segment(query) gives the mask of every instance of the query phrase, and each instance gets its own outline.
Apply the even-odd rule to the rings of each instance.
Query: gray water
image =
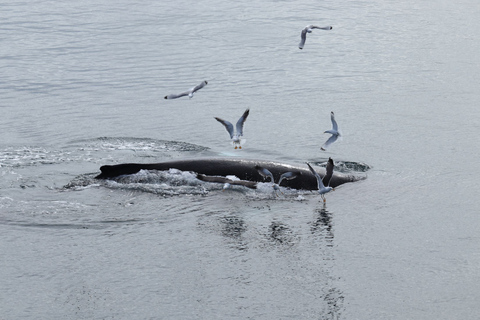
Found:
[[[479,4],[475,1],[244,1],[102,1],[71,2],[38,1],[2,3],[0,17],[0,132],[0,254],[0,319],[474,319],[480,315],[480,247],[478,205],[480,111]],[[337,164],[336,170],[367,177],[362,181],[341,186],[327,195],[326,206],[314,192],[285,190],[277,197],[267,187],[254,191],[237,187],[221,192],[221,185],[202,184],[189,172],[143,172],[122,181],[95,181],[100,165],[130,162],[148,162],[214,156],[267,159],[303,165],[308,161],[320,166],[331,156]],[[247,107],[252,111],[245,125],[246,142],[242,150],[234,150],[223,127],[213,117],[236,121]],[[344,136],[326,152],[319,150],[330,127],[330,111],[334,111]],[[163,100],[164,95],[183,91],[205,80],[210,82],[191,99]],[[302,27],[313,24],[334,26],[331,31],[316,30],[308,35],[304,50],[297,49]]]

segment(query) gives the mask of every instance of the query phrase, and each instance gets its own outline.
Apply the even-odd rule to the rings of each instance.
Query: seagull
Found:
[[[174,99],[185,96],[189,95],[189,98],[192,98],[194,93],[208,84],[208,83],[206,80],[204,81],[198,85],[192,88],[187,91],[177,94],[170,94],[164,97],[164,99]]]
[[[324,202],[326,202],[325,196],[323,195],[335,189],[329,186],[331,178],[333,174],[333,170],[334,166],[333,159],[329,158],[326,168],[326,172],[324,177],[322,181],[322,179],[318,173],[313,169],[309,163],[307,163],[308,166],[310,170],[315,176],[317,180],[318,188],[318,192],[321,196]],[[326,183],[327,187],[324,187]]]
[[[241,185],[252,189],[256,189],[257,187],[257,183],[252,181],[241,180],[235,177],[236,178],[229,178],[230,176],[225,177],[221,176],[209,176],[201,174],[197,174],[197,179],[207,182],[224,183],[224,185],[223,190],[227,189],[232,185]]]
[[[232,140],[235,148],[236,150],[237,148],[241,149],[241,142],[240,137],[243,136],[243,129],[244,123],[246,120],[249,114],[249,109],[247,109],[244,113],[239,119],[236,124],[236,133],[234,133],[234,130],[233,126],[230,122],[217,117],[215,117],[215,119],[224,125]]]
[[[330,130],[325,131],[324,133],[329,133],[333,135],[322,145],[321,150],[325,151],[330,145],[336,141],[341,134],[338,128],[337,122],[336,121],[334,117],[334,113],[332,110],[331,115],[332,129]]]
[[[311,33],[313,29],[331,30],[332,28],[332,26],[320,27],[312,25],[308,25],[302,30],[301,35],[301,40],[299,44],[299,49],[303,49],[306,39],[306,33]]]
[[[268,177],[272,183],[275,191],[279,190],[279,187],[281,183],[284,179],[289,180],[290,180],[294,179],[300,175],[300,173],[298,172],[286,172],[281,175],[279,179],[277,184],[275,184],[273,174],[267,169],[257,165],[255,168],[261,176],[265,179]]]

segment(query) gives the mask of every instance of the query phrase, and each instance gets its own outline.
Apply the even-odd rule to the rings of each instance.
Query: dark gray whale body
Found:
[[[271,171],[276,182],[280,175],[288,171],[300,172],[300,174],[297,178],[290,180],[284,179],[280,185],[294,189],[313,190],[317,190],[317,181],[315,177],[305,165],[305,168],[293,165],[270,161],[245,159],[225,158],[206,158],[204,159],[197,159],[177,160],[173,161],[149,164],[131,163],[112,165],[105,165],[100,168],[101,172],[95,179],[108,179],[117,177],[123,175],[133,174],[143,170],[161,170],[177,169],[183,171],[189,171],[204,175],[215,176],[221,176],[234,175],[240,179],[250,181],[263,182],[264,178],[259,174],[255,168],[257,165],[265,168]],[[330,187],[335,187],[348,182],[352,182],[364,179],[364,177],[343,174],[334,172],[330,182]],[[323,177],[325,173],[320,171],[319,174]]]

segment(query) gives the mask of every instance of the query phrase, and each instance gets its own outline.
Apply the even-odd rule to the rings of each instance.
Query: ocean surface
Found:
[[[474,0],[446,1],[332,1],[247,0],[243,1],[44,1],[4,1],[0,14],[0,319],[473,319],[480,316],[480,212],[478,203],[480,136],[480,5]],[[330,156],[337,164],[334,170],[367,178],[361,181],[342,185],[326,195],[326,205],[316,192],[283,189],[276,196],[267,185],[255,191],[238,186],[222,191],[222,185],[199,182],[191,171],[143,172],[123,179],[108,181],[94,179],[102,165],[132,162],[150,163],[200,157],[229,157],[270,160],[305,166],[307,161],[321,168]],[[248,107],[251,112],[245,124],[243,149],[235,151],[224,128],[214,117],[235,122]],[[326,151],[319,150],[329,135],[331,110],[344,135]],[[164,100],[166,94],[183,92],[205,80],[209,83],[191,98]],[[301,30],[308,25],[333,26],[331,31],[315,30],[309,34],[303,51],[298,48]]]

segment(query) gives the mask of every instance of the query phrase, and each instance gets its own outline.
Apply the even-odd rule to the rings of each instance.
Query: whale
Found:
[[[306,166],[302,166],[274,161],[249,159],[229,158],[197,158],[195,159],[184,159],[155,163],[127,163],[111,165],[105,165],[100,167],[101,173],[94,178],[99,179],[115,179],[116,177],[138,173],[141,170],[156,170],[163,171],[173,169],[192,172],[202,175],[209,176],[236,176],[241,180],[257,182],[265,182],[264,177],[257,171],[256,166],[260,166],[269,170],[276,181],[286,172],[294,172],[298,174],[296,178],[291,180],[283,179],[280,186],[301,190],[317,190],[318,186],[316,177]],[[334,172],[329,184],[333,188],[346,183],[353,182],[365,179],[366,177]],[[322,178],[325,174],[325,168],[317,168],[316,170]]]

